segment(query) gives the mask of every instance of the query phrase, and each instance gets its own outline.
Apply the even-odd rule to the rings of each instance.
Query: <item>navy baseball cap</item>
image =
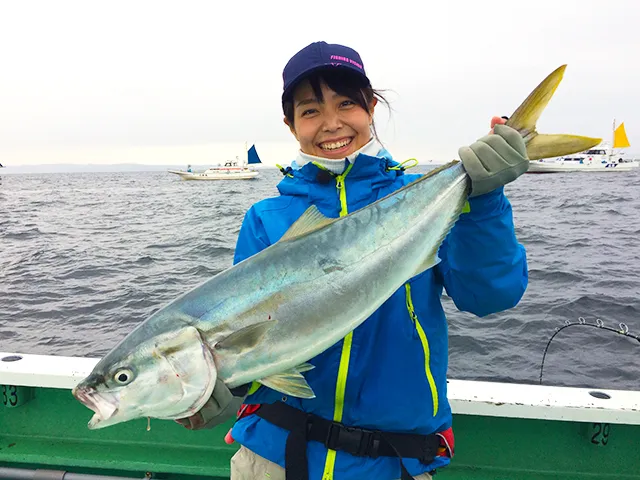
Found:
[[[371,84],[365,73],[364,66],[359,54],[354,49],[338,44],[329,44],[322,41],[312,43],[301,50],[290,59],[283,70],[283,89],[282,100],[284,101],[286,96],[290,94],[298,82],[314,71],[325,68],[346,68],[360,75],[367,85]]]

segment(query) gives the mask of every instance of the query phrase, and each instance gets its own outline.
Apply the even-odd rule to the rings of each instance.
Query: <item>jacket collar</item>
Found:
[[[347,187],[348,198],[359,203],[374,194],[374,190],[381,188],[394,182],[396,178],[404,173],[402,170],[390,170],[389,168],[398,165],[387,150],[381,146],[376,155],[369,155],[359,151],[352,160],[352,167],[344,180]],[[277,186],[280,194],[307,197],[311,203],[321,205],[326,204],[328,208],[332,209],[337,197],[335,174],[326,171],[309,162],[301,166],[297,165],[289,171],[290,176],[286,176]]]

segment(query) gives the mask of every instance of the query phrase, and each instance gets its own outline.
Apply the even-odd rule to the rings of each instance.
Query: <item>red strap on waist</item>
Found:
[[[254,413],[260,408],[261,404],[242,404],[239,409],[237,413],[237,418],[238,420]]]
[[[440,438],[440,447],[437,456],[445,456],[453,459],[454,453],[454,447],[455,441],[452,427],[451,427],[443,431],[436,433]]]

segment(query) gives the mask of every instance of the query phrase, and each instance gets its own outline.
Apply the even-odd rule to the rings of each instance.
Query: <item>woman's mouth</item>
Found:
[[[344,139],[334,140],[321,143],[317,145],[324,151],[330,153],[340,153],[347,150],[353,140],[352,136]]]

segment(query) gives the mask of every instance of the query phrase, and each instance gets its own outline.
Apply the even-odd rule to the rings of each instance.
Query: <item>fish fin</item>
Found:
[[[592,147],[600,143],[602,139],[569,135],[540,135],[536,130],[536,124],[541,114],[548,104],[562,80],[567,65],[562,65],[546,77],[529,95],[510,117],[506,124],[519,132],[524,138],[527,148],[527,157],[531,160],[561,156],[579,152]]]
[[[259,342],[267,331],[275,325],[276,320],[270,320],[254,324],[234,332],[225,338],[219,341],[215,346],[215,350],[224,350],[230,353],[241,354],[255,347]]]
[[[572,135],[556,134],[538,134],[531,139],[527,145],[527,154],[530,160],[534,160],[559,156],[568,155],[589,149],[600,143],[602,139]]]
[[[536,124],[541,114],[544,110],[561,82],[567,65],[561,65],[544,79],[529,95],[509,118],[505,124],[521,132],[526,137],[525,133],[535,132]]]
[[[289,371],[256,380],[261,384],[279,392],[295,397],[308,399],[315,398],[315,394],[300,371],[306,371],[313,367],[308,364],[304,364],[299,367],[293,369]]]
[[[295,370],[302,373],[303,372],[305,372],[313,369],[316,367],[313,365],[308,363],[304,363],[300,365],[295,369]]]
[[[322,214],[315,205],[312,205],[298,218],[282,237],[280,241],[290,240],[301,237],[308,234],[334,222],[336,219],[329,218]]]

